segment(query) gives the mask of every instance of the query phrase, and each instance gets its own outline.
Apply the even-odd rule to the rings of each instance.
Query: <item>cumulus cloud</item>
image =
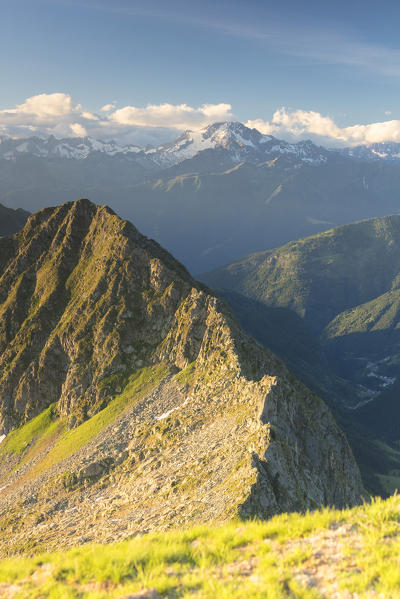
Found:
[[[72,132],[75,136],[82,137],[88,136],[87,135],[87,130],[79,123],[74,123],[70,125],[70,128]]]
[[[38,134],[46,135],[47,134],[62,135],[67,133],[71,134],[70,127],[71,124],[86,120],[90,113],[85,113],[80,104],[76,103],[70,95],[63,93],[53,93],[51,94],[41,94],[28,98],[22,104],[18,104],[15,108],[0,110],[0,126],[5,132],[15,136]]]
[[[62,93],[34,95],[11,109],[0,110],[0,132],[17,137],[21,137],[35,134],[45,136],[52,134],[58,137],[69,136],[90,136],[106,140],[114,139],[126,143],[135,143],[139,145],[152,145],[172,140],[184,129],[198,129],[216,121],[232,120],[233,116],[230,103],[206,104],[199,107],[192,107],[185,104],[175,105],[170,104],[150,105],[143,107],[128,106],[115,110],[115,104],[107,104],[101,107],[98,115],[86,110],[68,94]]]
[[[391,141],[400,142],[400,120],[392,120],[367,124],[358,124],[346,127],[339,127],[332,118],[313,111],[297,110],[289,112],[283,107],[274,112],[271,122],[258,119],[248,121],[245,125],[258,129],[260,132],[278,137],[297,139],[311,138],[322,143],[328,143],[336,145],[359,145]]]
[[[43,119],[51,117],[55,117],[64,116],[80,109],[79,105],[75,106],[71,96],[63,93],[54,93],[50,94],[41,94],[28,98],[24,103],[17,106],[12,112],[16,114],[20,113],[32,115],[36,115],[39,119]]]
[[[91,136],[98,139],[107,140],[113,139],[122,143],[132,143],[143,146],[163,143],[175,139],[184,129],[200,129],[211,123],[235,119],[231,105],[227,103],[207,104],[195,107],[184,104],[173,105],[168,103],[150,104],[144,107],[128,106],[116,109],[114,104],[107,104],[100,108],[98,114],[87,110],[68,94],[60,93],[40,94],[26,99],[23,103],[11,108],[0,110],[0,133],[18,137],[35,135],[63,137],[76,136],[80,137]],[[331,117],[318,112],[299,109],[291,111],[283,107],[275,111],[271,120],[256,119],[246,122],[247,126],[255,128],[264,133],[287,139],[296,140],[309,138],[324,145],[352,145],[391,141],[400,142],[400,120],[388,120],[381,122],[340,127]],[[391,116],[388,110],[385,116]]]
[[[165,126],[181,129],[193,129],[200,128],[212,122],[221,121],[232,120],[233,116],[231,110],[231,105],[222,103],[214,105],[206,104],[196,108],[191,107],[185,104],[175,105],[165,103],[158,105],[149,105],[143,108],[139,108],[132,106],[127,106],[117,110],[111,114],[110,118],[115,122],[124,125]]]
[[[102,106],[100,110],[104,112],[108,112],[114,109],[117,106],[114,104],[110,103],[103,106]]]

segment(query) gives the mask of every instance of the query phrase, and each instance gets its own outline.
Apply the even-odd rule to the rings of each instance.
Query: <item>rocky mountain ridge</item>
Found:
[[[192,278],[185,269],[156,243],[143,237],[131,224],[121,220],[110,209],[82,200],[33,214],[20,234],[0,240],[1,379],[0,523],[8,542],[0,545],[0,554],[63,546],[95,540],[110,541],[155,528],[229,518],[236,515],[267,517],[276,512],[333,504],[340,506],[358,502],[362,488],[359,473],[349,446],[326,406],[288,372],[281,362],[242,331],[225,304]]]
[[[115,141],[105,142],[89,137],[78,138],[80,137],[56,138],[53,134],[47,138],[35,136],[24,138],[14,138],[4,135],[0,137],[0,159],[13,160],[19,155],[26,154],[30,154],[37,157],[48,158],[61,158],[79,160],[85,159],[92,153],[96,152],[110,156],[114,156],[118,154],[138,153],[143,149],[133,144],[125,145],[117,144]]]
[[[396,142],[382,142],[378,143],[374,143],[341,149],[340,152],[344,155],[353,159],[366,161],[391,162],[398,162],[400,159],[400,143]]]
[[[310,140],[301,140],[297,142],[290,142],[260,133],[257,129],[250,128],[237,121],[215,122],[197,131],[188,130],[171,142],[152,147],[145,147],[133,144],[123,144],[112,141],[103,141],[90,137],[81,137],[57,138],[52,135],[47,138],[32,136],[24,138],[15,138],[5,135],[0,135],[0,159],[11,160],[22,153],[44,158],[62,158],[76,160],[82,160],[94,153],[103,154],[108,156],[140,154],[142,159],[145,155],[152,160],[154,167],[166,168],[188,159],[205,150],[222,148],[228,151],[235,162],[259,163],[266,160],[275,159],[280,155],[290,156],[295,160],[317,165],[325,162],[337,154],[356,160],[379,161],[400,161],[400,144],[395,142],[382,142],[342,148],[327,148],[317,145]]]
[[[57,139],[53,135],[46,139],[34,136],[22,139],[0,136],[0,159],[11,160],[19,155],[28,154],[43,158],[61,158],[77,160],[87,159],[90,155],[96,153],[108,156],[125,155],[136,155],[142,162],[147,158],[154,168],[159,167],[164,168],[175,165],[185,160],[190,159],[200,152],[222,148],[229,152],[233,162],[247,161],[253,163],[274,159],[281,155],[290,155],[296,160],[308,163],[320,164],[328,159],[330,151],[313,144],[310,140],[296,143],[289,143],[269,135],[265,135],[238,122],[220,122],[208,126],[199,131],[186,131],[174,141],[151,148],[143,148],[133,144],[121,145],[114,141],[104,142],[90,137]]]

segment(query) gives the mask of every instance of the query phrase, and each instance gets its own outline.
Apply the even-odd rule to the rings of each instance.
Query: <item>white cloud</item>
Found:
[[[81,105],[76,103],[70,95],[62,93],[53,93],[51,94],[41,94],[28,98],[22,103],[11,109],[0,110],[0,126],[8,133],[16,136],[29,135],[36,133],[62,135],[70,132],[69,127],[72,123],[79,121],[80,118],[84,119],[84,112]]]
[[[265,121],[261,119],[251,120],[246,123],[247,126],[256,128],[263,133],[285,138],[298,139],[311,138],[315,141],[337,145],[355,145],[389,141],[400,142],[400,120],[393,120],[368,124],[358,124],[346,127],[339,127],[331,117],[322,115],[318,112],[313,111],[297,110],[289,112],[283,107],[274,112],[271,121]]]
[[[79,123],[74,123],[70,125],[70,128],[74,135],[77,136],[82,137],[86,137],[87,135],[87,130]]]
[[[115,111],[115,103],[103,105],[98,115],[87,111],[68,94],[62,93],[34,95],[13,108],[0,110],[0,132],[17,137],[36,135],[46,136],[52,134],[57,137],[70,136],[89,136],[106,140],[114,139],[124,143],[135,143],[139,145],[157,144],[172,140],[184,129],[198,129],[216,121],[229,120],[233,118],[230,104],[205,104],[199,107],[192,107],[185,104],[177,105],[168,104],[150,105],[143,107],[127,106]]]
[[[114,109],[117,106],[114,104],[110,103],[103,106],[102,106],[100,110],[104,112],[108,112]]]
[[[81,114],[81,117],[88,120],[92,120],[96,121],[99,120],[99,117],[89,112],[85,111],[84,110]]]
[[[58,117],[67,115],[74,111],[79,110],[79,105],[75,107],[71,96],[63,93],[54,93],[50,94],[41,94],[28,98],[23,104],[17,105],[13,112],[16,114],[20,113],[34,115],[39,119],[43,119],[51,117]]]
[[[233,116],[230,104],[221,103],[216,105],[206,104],[196,108],[191,107],[185,104],[175,105],[165,103],[158,105],[149,105],[144,108],[129,106],[117,110],[110,115],[110,119],[121,125],[160,126],[166,126],[178,129],[198,129],[212,122],[221,121],[232,120]]]
[[[19,137],[35,135],[47,136],[53,133],[56,137],[87,136],[105,140],[115,139],[121,143],[133,143],[139,145],[154,145],[175,139],[184,129],[199,129],[211,123],[235,119],[229,103],[205,104],[195,107],[184,104],[175,105],[167,103],[157,105],[151,104],[144,107],[128,106],[115,110],[115,103],[104,106],[98,114],[86,110],[68,94],[62,93],[34,95],[13,108],[0,110],[0,133]],[[389,141],[400,142],[400,120],[388,120],[381,122],[340,127],[332,117],[317,112],[299,109],[290,111],[283,107],[275,111],[270,120],[257,119],[248,121],[247,126],[255,128],[264,133],[273,135],[280,138],[296,140],[308,138],[325,145],[353,145]],[[388,110],[385,116],[391,116]]]

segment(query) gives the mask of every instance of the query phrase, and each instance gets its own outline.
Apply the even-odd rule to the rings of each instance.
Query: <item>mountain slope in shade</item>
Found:
[[[241,330],[226,305],[190,277],[184,268],[154,242],[145,238],[130,224],[118,218],[111,210],[83,200],[33,214],[23,231],[11,238],[0,240],[1,360],[0,367],[1,433],[6,436],[0,445],[0,523],[8,542],[0,545],[2,552],[69,545],[94,540],[110,541],[149,529],[213,519],[222,520],[237,515],[266,517],[278,511],[310,508],[324,504],[346,505],[357,502],[361,489],[359,473],[346,440],[325,405],[290,374],[280,361]]]
[[[400,405],[398,399],[400,372],[400,216],[395,215],[382,218],[372,219],[337,228],[269,251],[252,255],[200,277],[215,288],[230,290],[224,293],[229,302],[229,294],[238,293],[268,310],[290,310],[301,320],[307,334],[298,327],[292,326],[294,341],[281,336],[280,343],[272,347],[279,354],[293,364],[295,372],[304,379],[308,374],[308,383],[312,388],[321,390],[322,397],[328,399],[341,423],[347,419],[355,433],[354,452],[365,434],[365,427],[370,430],[371,443],[375,440],[392,444],[393,450],[384,453],[393,466],[383,472],[382,465],[387,458],[377,459],[381,449],[376,448],[374,459],[369,461],[384,486],[392,490],[398,486],[400,472],[398,450],[400,423]],[[245,328],[252,331],[251,316],[243,298],[242,303],[231,303]],[[264,316],[267,322],[261,325],[256,337],[263,343],[269,334],[268,311]],[[316,346],[320,348],[320,361],[312,360],[312,351]],[[293,356],[293,347],[300,346],[299,356]],[[364,433],[355,431],[354,426],[364,427]],[[301,360],[306,362],[301,374]],[[341,417],[335,407],[335,403],[340,409]],[[350,436],[351,431],[344,425]]]
[[[290,308],[303,318],[315,332],[322,333],[325,327],[332,326],[332,322],[338,315],[354,308],[359,315],[364,310],[361,306],[387,293],[385,305],[395,303],[400,271],[400,216],[395,215],[373,219],[336,228],[320,234],[297,241],[275,249],[254,254],[207,274],[202,277],[207,283],[216,287],[234,290],[270,306]],[[369,318],[372,329],[371,311],[365,310],[364,321]],[[381,316],[376,309],[375,320]]]
[[[29,213],[23,210],[19,209],[15,210],[4,206],[0,204],[0,236],[12,235],[21,229],[22,229],[28,219]]]
[[[360,469],[365,487],[371,495],[390,496],[400,485],[400,456],[395,435],[399,430],[398,383],[391,385],[385,390],[386,381],[394,381],[394,367],[389,365],[386,360],[377,367],[368,360],[369,367],[360,382],[353,379],[354,372],[361,374],[363,362],[357,359],[343,361],[348,368],[342,373],[322,341],[310,329],[306,322],[292,310],[285,308],[272,308],[233,291],[218,291],[229,304],[243,327],[247,331],[258,341],[282,358],[294,374],[328,404],[340,426],[346,433]],[[392,368],[391,377],[383,376],[382,367]],[[357,410],[345,407],[358,405]],[[365,403],[371,396],[377,399]],[[376,372],[377,377],[371,377],[371,372]],[[383,388],[383,392],[379,395],[379,388]]]

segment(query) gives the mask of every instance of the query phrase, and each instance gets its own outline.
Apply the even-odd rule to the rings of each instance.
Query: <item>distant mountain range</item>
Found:
[[[392,142],[387,142],[383,143],[374,143],[367,145],[361,145],[350,148],[346,148],[339,150],[342,154],[351,158],[359,160],[378,161],[393,161],[397,162],[400,161],[400,143]]]
[[[74,160],[83,160],[96,153],[112,156],[119,155],[135,155],[139,161],[145,157],[155,166],[166,167],[176,165],[184,160],[191,159],[200,152],[210,149],[223,148],[230,152],[235,161],[256,163],[283,155],[290,156],[301,161],[316,164],[326,162],[332,154],[338,153],[354,159],[400,161],[400,143],[380,143],[337,149],[327,149],[316,145],[309,140],[291,143],[278,139],[271,135],[261,134],[258,130],[249,128],[239,122],[221,122],[210,125],[199,131],[186,131],[174,141],[169,143],[147,148],[132,144],[120,144],[114,141],[105,142],[89,137],[78,137],[58,139],[52,135],[47,138],[33,136],[25,138],[14,138],[4,135],[0,136],[0,159],[10,160],[22,154],[30,154],[43,158],[64,158]]]
[[[330,151],[318,147],[308,140],[292,144],[268,135],[263,135],[255,129],[250,129],[238,122],[224,122],[211,125],[200,131],[186,131],[173,142],[150,148],[143,148],[133,145],[121,145],[113,141],[103,142],[89,137],[57,139],[53,135],[48,138],[32,137],[16,139],[6,136],[0,136],[0,159],[12,160],[23,154],[29,154],[41,158],[63,158],[73,160],[83,160],[94,154],[102,154],[108,156],[128,156],[141,164],[147,162],[149,166],[165,168],[192,158],[200,152],[222,148],[230,152],[232,161],[257,163],[283,155],[287,155],[304,162],[319,163],[326,161]]]
[[[208,270],[250,253],[279,246],[289,241],[357,220],[400,212],[400,151],[397,143],[329,151],[308,141],[289,143],[246,127],[240,123],[228,122],[211,125],[199,132],[186,132],[174,142],[147,149],[77,138],[58,140],[53,137],[43,140],[37,137],[17,140],[3,137],[0,146],[0,203],[12,208],[21,207],[31,212],[41,208],[84,197],[112,206],[124,217],[135,221],[144,233],[160,242],[194,273]]]

